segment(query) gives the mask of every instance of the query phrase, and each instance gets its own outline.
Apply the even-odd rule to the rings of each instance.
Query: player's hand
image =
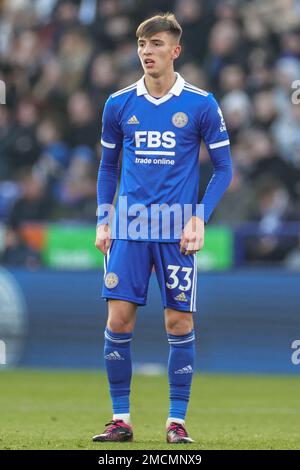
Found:
[[[197,216],[193,216],[189,221],[184,228],[181,238],[180,245],[180,252],[186,255],[193,254],[202,249],[204,245],[204,221]]]
[[[101,224],[97,226],[96,235],[96,239],[95,244],[96,248],[100,251],[105,255],[106,255],[111,243],[111,230],[108,224]]]

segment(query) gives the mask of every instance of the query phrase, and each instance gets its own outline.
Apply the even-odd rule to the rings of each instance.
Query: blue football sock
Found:
[[[191,333],[180,336],[168,334],[168,341],[170,345],[170,350],[168,366],[168,372],[170,391],[170,402],[169,417],[185,420],[189,399],[194,367],[195,345],[195,340],[194,329]]]
[[[104,335],[105,336],[104,353],[105,364],[110,388],[110,394],[112,402],[113,412],[115,414],[124,414],[129,413],[130,405],[129,401],[130,391],[130,387],[132,372],[132,366],[130,346],[132,338],[132,333],[113,333],[106,327]]]

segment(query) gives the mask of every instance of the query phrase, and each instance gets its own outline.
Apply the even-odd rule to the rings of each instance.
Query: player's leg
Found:
[[[130,441],[134,438],[130,420],[130,388],[132,373],[131,344],[136,318],[137,305],[131,302],[119,300],[108,300],[108,318],[104,336],[104,357],[112,405],[113,415],[111,422],[107,423],[107,426],[102,434],[94,436],[93,441]]]
[[[182,255],[178,243],[160,243],[156,252],[155,265],[160,286],[165,310],[165,323],[170,349],[168,365],[168,372],[170,392],[170,406],[167,424],[168,433],[167,437],[169,442],[192,442],[184,428],[185,418],[188,406],[194,368],[195,346],[195,339],[192,313],[196,306],[196,283],[197,271],[195,255]]]
[[[103,290],[103,295],[108,301],[108,318],[104,336],[104,357],[113,409],[113,417],[103,434],[93,437],[96,441],[132,440],[132,429],[130,423],[130,388],[132,372],[131,345],[136,318],[137,305],[143,305],[146,301],[147,290],[151,269],[151,262],[146,244],[139,242],[130,242],[123,240],[114,240],[109,253],[105,260],[105,274]]]
[[[113,411],[113,420],[122,420],[130,425],[130,387],[132,374],[131,344],[136,318],[137,305],[130,302],[119,300],[108,300],[108,319],[105,331],[104,348],[104,356],[105,364],[109,385]]]
[[[194,368],[195,346],[195,339],[192,312],[178,311],[167,308],[165,310],[165,322],[168,339],[170,347],[168,365],[169,391],[170,406],[169,407],[169,414],[166,425],[167,429],[167,438],[169,442],[192,442],[185,429],[185,420],[190,397],[191,386]]]

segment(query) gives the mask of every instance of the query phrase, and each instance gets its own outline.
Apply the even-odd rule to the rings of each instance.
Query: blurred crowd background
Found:
[[[142,20],[161,11],[173,11],[183,28],[183,51],[175,68],[189,82],[214,93],[222,108],[231,138],[234,167],[234,177],[230,188],[215,212],[210,224],[225,224],[238,231],[241,227],[249,236],[246,255],[249,262],[278,262],[287,266],[300,268],[300,105],[292,96],[300,98],[300,93],[293,86],[300,88],[300,2],[296,0],[212,0],[208,2],[200,0],[0,0],[0,78],[6,85],[6,104],[0,104],[0,220],[4,228],[2,238],[2,263],[19,265],[36,255],[24,242],[20,228],[28,221],[40,222],[77,221],[95,224],[96,220],[96,181],[101,152],[99,144],[102,108],[109,94],[136,81],[143,73],[137,56],[135,30]],[[203,146],[200,158],[202,162],[201,187],[202,193],[213,171],[207,152]]]

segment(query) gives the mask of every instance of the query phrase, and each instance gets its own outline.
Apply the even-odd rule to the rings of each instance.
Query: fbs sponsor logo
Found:
[[[118,275],[112,272],[110,272],[106,274],[105,279],[105,286],[109,289],[111,289],[117,286],[119,282],[119,280]]]
[[[166,155],[175,156],[175,151],[168,151],[168,149],[172,149],[176,147],[176,136],[174,132],[170,131],[166,131],[162,133],[159,131],[135,131],[135,145],[137,149],[143,149],[141,150],[136,150],[134,154],[141,155]],[[152,150],[160,148],[161,146],[165,150]],[[148,150],[145,149],[147,146]]]
[[[139,122],[136,116],[134,114],[127,122],[127,124],[139,124]]]
[[[175,301],[176,300],[183,302],[187,302],[188,300],[184,292],[183,292],[179,294],[175,297]]]
[[[107,355],[105,355],[105,359],[109,360],[113,360],[117,361],[115,360],[121,361],[125,360],[119,353],[118,351],[115,351]]]
[[[175,374],[189,374],[193,373],[193,369],[191,365],[187,365],[189,366],[183,367],[183,368],[176,371],[175,370]]]

